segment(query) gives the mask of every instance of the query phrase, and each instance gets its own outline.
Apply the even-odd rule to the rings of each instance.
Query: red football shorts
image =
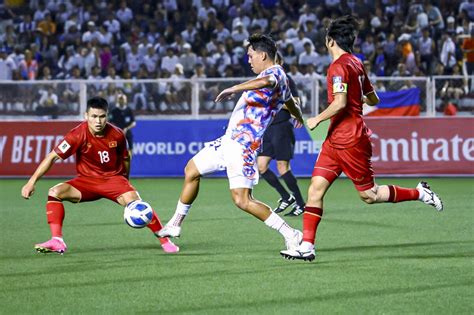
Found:
[[[126,192],[137,191],[124,176],[117,175],[115,176],[104,178],[78,177],[65,182],[80,191],[82,196],[80,202],[92,201],[104,198],[117,202],[117,198]]]
[[[325,141],[320,152],[313,171],[312,176],[321,176],[328,180],[331,183],[343,172],[351,179],[358,191],[364,191],[370,189],[375,185],[373,171],[371,162],[372,150],[372,145],[369,138],[363,138],[359,143],[352,147],[345,149],[337,149],[329,145],[329,141]]]

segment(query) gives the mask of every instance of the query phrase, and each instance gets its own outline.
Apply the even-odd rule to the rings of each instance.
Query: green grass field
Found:
[[[203,179],[200,194],[184,224],[182,237],[175,242],[182,248],[178,255],[164,255],[157,239],[147,229],[135,230],[123,223],[121,207],[107,200],[76,205],[67,203],[64,232],[69,251],[64,255],[34,253],[33,244],[49,239],[49,229],[46,223],[44,205],[48,188],[59,180],[41,180],[33,199],[26,201],[20,197],[20,189],[26,180],[1,180],[1,229],[2,233],[0,307],[1,314],[73,313],[222,314],[399,314],[404,313],[447,314],[472,314],[474,310],[473,270],[474,242],[473,231],[474,179],[430,179],[430,184],[445,202],[445,211],[441,213],[418,202],[395,204],[364,205],[348,180],[338,180],[328,193],[325,205],[325,216],[318,231],[317,259],[312,263],[284,260],[278,253],[284,246],[283,238],[261,222],[239,210],[232,204],[225,179]],[[133,183],[144,199],[153,205],[164,223],[172,216],[181,186],[181,179],[133,179]],[[255,190],[255,197],[275,207],[277,194],[263,181]],[[417,179],[381,179],[379,183],[392,183],[403,186],[416,186]],[[294,227],[302,229],[302,216],[286,220]],[[305,192],[310,180],[304,179],[299,182]]]

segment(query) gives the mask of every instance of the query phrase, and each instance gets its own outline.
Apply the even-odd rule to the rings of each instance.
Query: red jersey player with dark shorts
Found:
[[[364,123],[362,116],[362,108],[364,103],[372,106],[378,103],[379,99],[371,84],[361,61],[351,53],[358,27],[357,20],[351,16],[343,16],[332,21],[327,29],[326,40],[326,46],[333,59],[327,73],[328,108],[315,117],[307,119],[307,125],[312,131],[323,121],[331,119],[327,137],[323,144],[314,168],[303,219],[303,241],[297,249],[281,251],[281,255],[288,259],[300,259],[310,261],[315,260],[315,251],[314,246],[317,227],[323,215],[323,197],[333,182],[343,172],[351,179],[362,200],[369,204],[385,202],[399,202],[413,200],[419,200],[434,207],[439,211],[443,210],[443,205],[440,199],[430,188],[426,182],[420,182],[416,188],[412,189],[389,185],[378,186],[374,181],[374,176],[371,162],[372,146],[370,139],[371,132]]]
[[[71,180],[56,185],[49,189],[46,207],[47,221],[50,227],[52,238],[47,242],[34,245],[37,251],[46,253],[51,252],[64,253],[67,249],[62,233],[62,227],[65,214],[63,203],[64,200],[75,203],[91,201],[106,198],[124,206],[133,201],[141,199],[138,193],[128,180],[129,170],[129,158],[126,140],[123,132],[118,128],[107,122],[108,104],[105,99],[98,97],[87,100],[87,108],[84,121],[66,134],[63,140],[40,164],[27,183],[23,187],[21,192],[24,199],[29,199],[34,192],[36,183],[52,166],[56,160],[60,159],[64,160],[74,154],[76,155],[76,165],[77,177]],[[159,238],[163,251],[173,253],[180,249],[167,238]],[[158,238],[157,233],[162,227],[158,216],[153,211],[153,218],[148,227]]]

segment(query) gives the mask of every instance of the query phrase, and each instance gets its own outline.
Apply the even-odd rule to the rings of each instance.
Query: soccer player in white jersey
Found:
[[[188,162],[185,168],[185,179],[175,213],[171,219],[159,233],[161,237],[180,237],[182,223],[198,194],[201,176],[226,169],[233,201],[236,206],[254,216],[283,235],[287,248],[295,248],[301,241],[301,232],[292,228],[267,205],[253,198],[252,189],[258,182],[258,173],[256,161],[257,151],[260,148],[264,132],[278,111],[285,106],[298,121],[303,122],[301,111],[290,92],[288,80],[282,67],[275,63],[276,47],[275,43],[269,36],[257,34],[248,38],[247,51],[250,65],[254,73],[258,74],[257,78],[248,81],[223,90],[216,98],[216,102],[232,97],[236,93],[243,92],[234,109],[226,131],[222,137],[210,142]]]

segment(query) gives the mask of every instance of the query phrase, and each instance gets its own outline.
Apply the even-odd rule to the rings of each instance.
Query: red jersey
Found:
[[[335,93],[347,93],[347,103],[345,108],[336,115],[332,117],[327,137],[330,145],[339,149],[352,147],[359,142],[361,138],[370,136],[370,131],[366,126],[362,118],[362,96],[372,92],[373,88],[366,73],[362,63],[359,59],[350,53],[346,53],[341,56],[329,66],[327,77],[328,101],[329,105],[333,102]]]
[[[102,178],[117,175],[121,175],[126,176],[126,169],[123,161],[128,158],[128,154],[126,140],[122,130],[108,123],[106,125],[104,129],[104,134],[100,136],[95,136],[89,131],[87,122],[83,122],[66,134],[63,141],[54,149],[61,159],[65,159],[76,153],[76,171],[79,176],[98,178]]]

